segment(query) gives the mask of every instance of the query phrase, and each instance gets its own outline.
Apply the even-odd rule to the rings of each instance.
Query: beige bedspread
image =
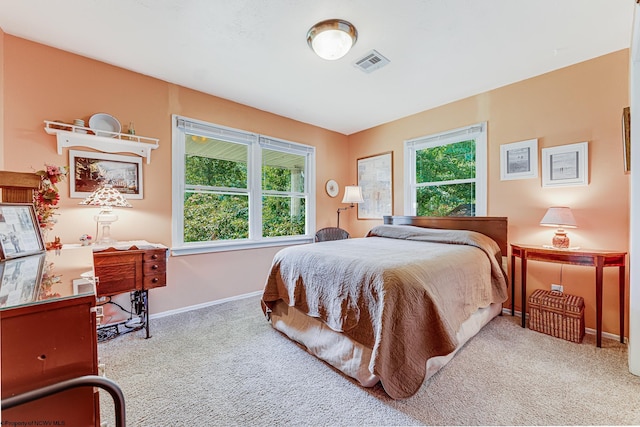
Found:
[[[457,347],[455,335],[461,324],[479,308],[506,301],[506,276],[499,261],[500,252],[495,242],[481,234],[469,231],[425,229],[416,227],[383,225],[370,230],[368,237],[318,243],[285,248],[276,254],[263,294],[263,308],[268,316],[270,304],[279,300],[325,322],[328,326],[373,349],[369,370],[379,377],[386,392],[393,398],[408,398],[417,391],[425,378],[426,362],[429,358],[448,354]]]

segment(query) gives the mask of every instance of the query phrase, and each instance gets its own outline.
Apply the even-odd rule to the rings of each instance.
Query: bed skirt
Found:
[[[273,306],[270,316],[273,327],[291,339],[302,345],[307,351],[360,383],[363,387],[373,387],[380,379],[370,371],[369,364],[371,359],[372,349],[352,340],[344,334],[332,330],[317,318],[310,317],[294,307],[289,306],[280,299]],[[462,324],[456,335],[459,344],[456,349],[447,355],[430,358],[427,362],[427,370],[425,379],[429,378],[450,361],[458,350],[485,325],[502,311],[502,304],[493,304],[488,307],[480,309]]]

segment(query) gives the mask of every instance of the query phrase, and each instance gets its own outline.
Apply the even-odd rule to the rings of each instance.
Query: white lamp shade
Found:
[[[540,222],[540,225],[545,226],[560,228],[576,228],[577,224],[575,219],[569,207],[550,207]]]
[[[345,56],[357,40],[357,32],[354,26],[346,21],[334,19],[320,22],[312,27],[307,34],[307,41],[309,45],[316,54],[322,58],[328,60],[335,60]]]
[[[342,203],[363,203],[364,201],[362,193],[361,187],[357,186],[345,186],[345,191]]]

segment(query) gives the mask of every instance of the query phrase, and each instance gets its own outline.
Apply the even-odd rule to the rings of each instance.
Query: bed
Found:
[[[262,297],[262,309],[273,327],[314,355],[366,387],[370,387],[380,382],[386,393],[394,399],[406,398],[416,393],[424,381],[446,364],[465,343],[502,310],[502,304],[507,298],[507,276],[503,267],[503,256],[507,249],[507,219],[503,217],[449,217],[443,218],[400,216],[384,217],[384,224],[372,228],[366,237],[301,245],[284,248],[275,255]]]

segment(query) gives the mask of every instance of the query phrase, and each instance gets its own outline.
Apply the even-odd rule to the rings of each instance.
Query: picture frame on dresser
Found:
[[[542,148],[542,187],[555,187],[578,186],[588,185],[588,141],[547,148]]]
[[[44,252],[45,248],[35,210],[34,205],[29,203],[0,203],[0,259],[5,260]]]
[[[73,150],[69,150],[69,170],[70,198],[86,198],[102,185],[109,184],[120,192],[128,199],[143,199],[143,181],[142,158],[137,156],[130,156]]]

